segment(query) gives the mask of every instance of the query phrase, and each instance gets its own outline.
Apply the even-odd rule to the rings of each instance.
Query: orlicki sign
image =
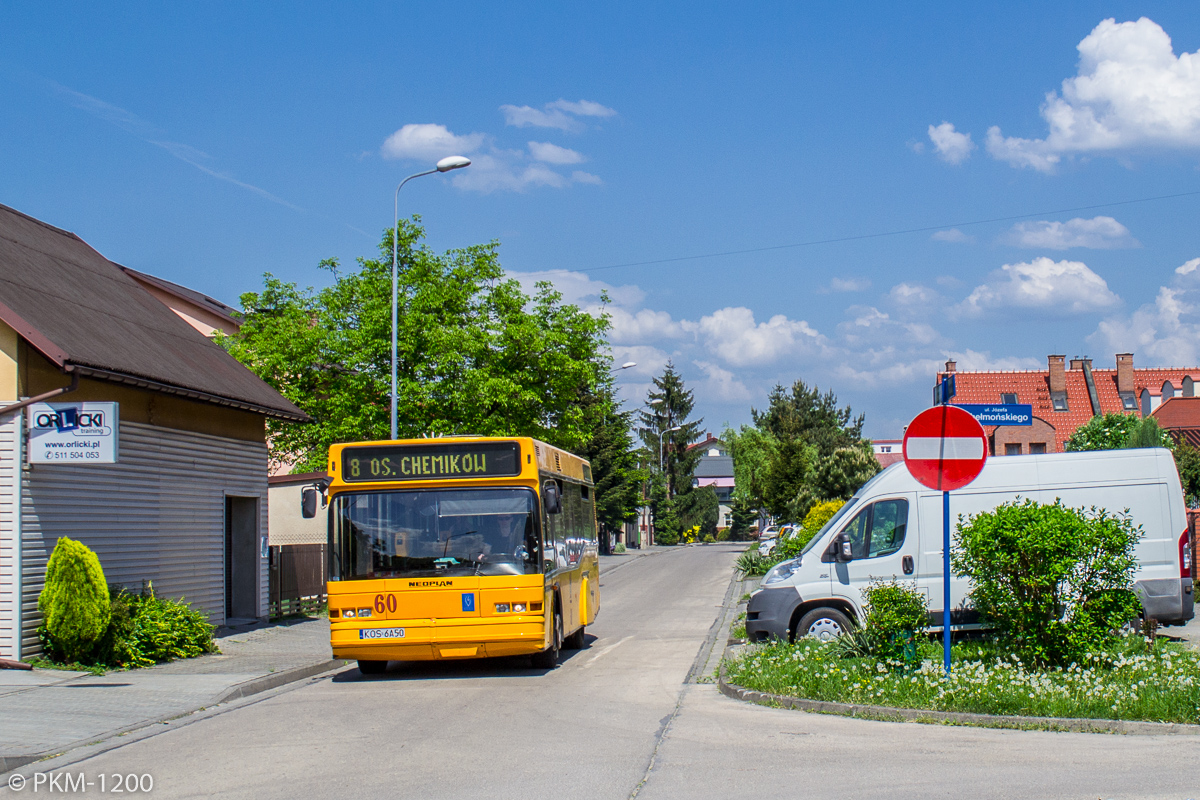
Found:
[[[27,410],[28,428],[28,461],[32,464],[104,464],[117,462],[119,425],[118,420],[118,404],[114,402],[32,403]]]

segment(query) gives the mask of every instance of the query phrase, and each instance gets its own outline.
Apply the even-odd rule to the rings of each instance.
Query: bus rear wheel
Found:
[[[563,623],[561,613],[556,607],[554,618],[554,628],[550,647],[532,656],[532,663],[535,669],[555,669],[558,662],[559,651],[563,641]]]
[[[386,669],[389,661],[371,660],[358,660],[357,664],[360,671],[363,675],[369,675],[382,674]]]

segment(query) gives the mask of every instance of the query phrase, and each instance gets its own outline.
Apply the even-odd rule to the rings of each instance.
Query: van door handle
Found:
[[[902,559],[902,569],[905,575],[912,575],[914,571],[914,561],[912,555],[905,555]]]

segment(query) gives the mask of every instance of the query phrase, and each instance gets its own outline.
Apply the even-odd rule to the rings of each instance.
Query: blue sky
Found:
[[[464,171],[412,181],[401,194],[401,213],[420,213],[437,250],[498,239],[505,268],[525,282],[551,277],[571,300],[590,307],[606,287],[612,298],[614,356],[641,365],[620,375],[624,397],[639,404],[651,375],[670,357],[697,392],[698,410],[710,428],[745,422],[773,384],[803,378],[866,413],[869,435],[891,437],[928,402],[937,365],[952,356],[962,368],[1033,368],[1051,353],[1090,354],[1101,367],[1128,349],[1138,365],[1200,366],[1200,194],[1119,205],[1105,204],[1200,191],[1200,7],[1194,3],[802,4],[352,4],[203,5],[165,11],[161,4],[84,5],[10,2],[0,10],[0,202],[77,233],[111,259],[234,302],[267,272],[307,285],[324,282],[319,260],[370,255],[391,218],[394,185],[442,156],[462,151],[477,163]],[[777,249],[657,263],[648,262],[772,247]]]

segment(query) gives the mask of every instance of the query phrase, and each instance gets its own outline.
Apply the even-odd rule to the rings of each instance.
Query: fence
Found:
[[[327,602],[326,587],[326,575],[327,553],[325,544],[295,544],[270,547],[269,615],[272,619],[298,613],[318,613]]]

